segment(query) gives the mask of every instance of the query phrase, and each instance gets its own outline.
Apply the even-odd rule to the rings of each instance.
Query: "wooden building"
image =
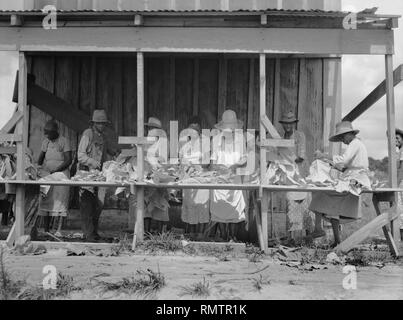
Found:
[[[20,52],[19,107],[23,120],[16,128],[23,137],[22,145],[27,145],[37,153],[43,136],[41,131],[46,118],[53,117],[60,121],[63,135],[69,137],[75,147],[92,111],[97,108],[106,109],[118,136],[143,136],[143,122],[149,116],[158,116],[167,130],[170,120],[178,120],[180,129],[184,128],[189,117],[198,113],[202,118],[204,127],[212,128],[226,108],[235,110],[247,129],[268,130],[261,121],[265,114],[279,131],[278,119],[284,111],[294,111],[300,120],[298,129],[305,132],[307,139],[307,156],[310,163],[316,149],[330,149],[328,138],[334,128],[334,124],[341,119],[341,58],[343,54],[373,54],[386,56],[387,76],[391,74],[394,49],[393,28],[397,27],[397,16],[384,16],[366,12],[353,16],[341,11],[340,0],[118,0],[111,1],[96,0],[21,0],[7,6],[0,6],[0,50],[15,50]],[[267,215],[263,214],[263,234],[268,237]],[[54,5],[58,12],[41,12],[46,5]],[[393,92],[389,92],[389,113],[393,113]],[[22,234],[21,213],[16,225],[17,234]],[[390,132],[394,132],[394,119],[389,118]],[[27,74],[35,75],[35,84],[27,80]],[[52,28],[51,22],[56,21],[57,29]],[[261,162],[266,160],[262,151]],[[262,188],[266,196],[269,189]],[[391,167],[391,177],[396,169]],[[392,188],[396,182],[391,180]]]

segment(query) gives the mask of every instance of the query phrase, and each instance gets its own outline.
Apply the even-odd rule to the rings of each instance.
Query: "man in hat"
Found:
[[[289,160],[299,165],[302,164],[306,157],[305,153],[306,153],[306,141],[304,133],[295,129],[299,120],[296,117],[294,113],[291,111],[282,116],[279,122],[281,123],[284,130],[284,134],[283,138],[290,140],[295,140],[295,148],[292,150],[291,155]]]
[[[349,193],[325,192],[312,193],[312,200],[309,209],[315,213],[315,229],[311,237],[314,238],[325,236],[325,232],[322,228],[322,217],[329,219],[332,225],[333,232],[335,241],[333,247],[337,245],[341,242],[339,230],[340,222],[350,222],[360,218],[360,197]],[[334,156],[332,166],[336,169],[345,173],[345,175],[359,173],[364,170],[368,170],[369,164],[367,150],[364,144],[356,136],[360,131],[353,129],[351,122],[344,121],[336,124],[336,132],[334,136],[330,137],[329,141],[334,142],[343,142],[347,147],[342,156]]]
[[[105,135],[106,126],[110,123],[104,110],[94,110],[92,118],[90,122],[91,126],[83,132],[78,148],[77,154],[79,167],[80,170],[88,171],[93,170],[102,170],[102,166],[105,161],[108,154],[112,156],[116,156],[116,151],[109,145]],[[88,187],[82,187],[80,190],[80,207],[82,230],[87,241],[95,241],[100,239],[98,232],[98,226],[99,218],[103,208],[104,192],[98,188]]]

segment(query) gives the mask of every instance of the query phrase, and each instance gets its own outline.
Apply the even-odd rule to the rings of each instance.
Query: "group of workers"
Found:
[[[236,240],[238,225],[246,219],[246,204],[245,193],[241,190],[215,190],[187,189],[183,191],[182,220],[189,225],[189,233],[203,232],[209,222],[215,222],[222,237],[227,240]],[[243,123],[232,110],[225,110],[220,121],[215,126],[219,133],[216,137],[216,145],[212,152],[209,165],[202,162],[202,147],[201,122],[199,117],[193,117],[189,120],[188,129],[195,132],[195,138],[191,139],[180,148],[180,162],[198,167],[202,170],[226,170],[230,172],[227,183],[240,184],[243,178],[237,169],[246,166],[247,158],[245,152],[246,144],[240,148],[236,146],[237,134],[243,127]],[[354,220],[360,217],[359,197],[349,193],[325,192],[314,192],[309,208],[315,215],[315,231],[310,235],[314,238],[324,236],[325,232],[322,228],[322,219],[329,219],[332,224],[336,246],[341,241],[339,230],[340,222]],[[80,170],[101,169],[108,156],[116,157],[118,152],[109,146],[105,134],[106,127],[109,123],[105,110],[94,110],[90,126],[82,135],[77,152],[78,166]],[[57,124],[50,120],[44,127],[45,140],[43,141],[38,163],[47,173],[62,172],[69,177],[69,168],[73,161],[71,148],[68,140],[60,135]],[[368,157],[366,147],[357,136],[359,131],[354,129],[349,121],[337,124],[335,134],[330,138],[330,142],[343,142],[347,147],[342,155],[333,157],[332,165],[336,170],[347,171],[368,170]],[[96,241],[101,238],[97,231],[105,194],[98,188],[80,187],[80,208],[82,231],[87,241]],[[40,215],[45,216],[45,228],[48,232],[50,217],[60,217],[58,228],[59,233],[63,219],[67,214],[69,199],[69,187],[61,186],[52,186],[47,196],[40,199]],[[305,136],[303,132],[296,130],[298,121],[294,113],[288,112],[279,120],[284,130],[283,139],[292,139],[296,141],[295,148],[291,148],[288,159],[298,169],[306,159]],[[157,221],[159,232],[163,223],[169,221],[168,208],[150,207],[145,205],[145,231],[151,231],[151,220]],[[152,116],[145,125],[147,135],[151,137],[158,136],[157,131],[162,129],[161,121]],[[403,158],[402,151],[403,131],[396,130],[397,147],[399,151],[399,168],[402,169]],[[151,167],[158,167],[161,163],[161,155],[155,153],[157,161],[145,159]],[[145,156],[153,146],[147,145],[145,149]]]

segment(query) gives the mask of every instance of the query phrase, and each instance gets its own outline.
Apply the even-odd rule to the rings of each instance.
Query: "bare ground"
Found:
[[[264,257],[258,262],[252,262],[246,257],[231,256],[225,259],[208,256],[192,256],[184,254],[158,255],[127,255],[118,257],[77,256],[67,257],[65,249],[58,249],[39,256],[8,256],[7,265],[13,276],[19,279],[26,278],[29,283],[36,284],[41,283],[44,276],[41,271],[45,265],[56,265],[57,271],[73,277],[76,284],[82,286],[83,290],[71,293],[66,299],[144,299],[144,296],[132,295],[114,291],[102,291],[94,285],[97,279],[112,283],[135,274],[137,270],[151,269],[155,271],[160,271],[165,278],[166,285],[154,295],[146,298],[166,300],[193,299],[242,299],[263,300],[278,299],[282,300],[299,299],[403,299],[403,260],[386,264],[383,268],[371,267],[357,267],[357,290],[345,290],[342,285],[343,278],[347,275],[342,273],[343,265],[326,265],[327,269],[308,271],[302,271],[288,266],[282,265],[280,261],[269,257]],[[208,286],[209,296],[192,296],[183,288],[204,282]],[[261,283],[261,290],[257,288],[256,283]]]

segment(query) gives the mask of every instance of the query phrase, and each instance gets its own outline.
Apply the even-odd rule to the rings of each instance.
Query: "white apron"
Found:
[[[215,222],[226,223],[237,223],[245,221],[245,210],[246,206],[243,190],[213,190],[210,206],[211,220]],[[225,150],[224,145],[216,152],[214,157],[218,164],[228,166],[233,165],[240,161],[242,156],[240,152],[235,149],[235,147],[231,150]],[[228,183],[241,184],[242,182],[241,176],[233,176]]]

